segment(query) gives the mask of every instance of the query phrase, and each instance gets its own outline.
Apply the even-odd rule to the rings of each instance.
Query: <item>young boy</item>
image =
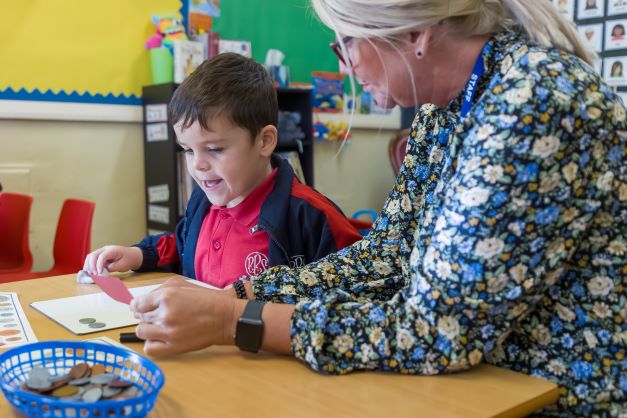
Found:
[[[362,238],[335,205],[315,190],[298,182],[290,165],[272,154],[277,144],[278,105],[276,90],[269,76],[261,65],[252,60],[236,54],[225,53],[201,64],[176,90],[169,105],[169,117],[186,158],[188,171],[197,184],[188,204],[184,218],[177,225],[175,234],[164,234],[147,237],[133,247],[106,246],[91,253],[85,258],[84,269],[92,273],[101,273],[105,268],[111,271],[139,271],[162,270],[173,271],[221,288],[231,284],[241,277],[259,274],[270,266],[281,265],[301,266],[334,252]]]

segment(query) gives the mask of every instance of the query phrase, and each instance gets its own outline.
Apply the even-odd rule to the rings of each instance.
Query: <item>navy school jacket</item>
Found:
[[[268,234],[268,259],[270,266],[283,265],[297,267],[307,264],[339,250],[363,238],[334,203],[312,188],[299,182],[288,162],[273,155],[272,166],[278,166],[274,187],[263,204],[260,212],[258,226]],[[141,248],[143,255],[143,264],[137,271],[152,271],[159,270],[176,272],[190,278],[195,278],[195,260],[196,246],[203,221],[211,205],[204,192],[199,188],[195,188],[189,201],[184,218],[180,220],[176,227],[175,234],[170,233],[148,236],[135,246]]]

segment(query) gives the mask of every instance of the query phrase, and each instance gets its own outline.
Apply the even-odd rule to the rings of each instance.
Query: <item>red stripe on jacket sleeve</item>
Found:
[[[160,237],[157,243],[157,251],[159,258],[157,265],[159,267],[179,262],[179,257],[177,248],[176,243],[176,239],[174,234],[168,234]]]
[[[292,195],[306,201],[316,208],[324,213],[328,222],[338,250],[343,248],[363,238],[344,215],[336,209],[336,207],[323,195],[308,186],[301,183],[294,179],[292,186]]]

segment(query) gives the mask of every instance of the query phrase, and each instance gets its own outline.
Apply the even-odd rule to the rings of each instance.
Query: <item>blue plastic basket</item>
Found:
[[[29,417],[79,418],[96,417],[144,417],[152,410],[160,390],[164,384],[164,376],[161,370],[156,364],[134,352],[123,348],[96,343],[75,341],[49,341],[24,345],[7,351],[0,355],[0,386],[7,400],[22,413]],[[124,399],[99,401],[95,403],[62,400],[21,390],[20,386],[27,378],[29,371],[36,366],[47,368],[52,374],[59,375],[68,373],[72,367],[78,363],[101,364],[105,366],[105,370],[133,383],[141,392],[140,396]]]

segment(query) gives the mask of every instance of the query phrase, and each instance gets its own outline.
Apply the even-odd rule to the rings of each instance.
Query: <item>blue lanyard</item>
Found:
[[[461,114],[462,118],[466,116],[470,111],[472,107],[475,94],[479,79],[485,72],[485,67],[483,57],[483,50],[479,55],[476,61],[471,75],[464,90],[462,107]]]

